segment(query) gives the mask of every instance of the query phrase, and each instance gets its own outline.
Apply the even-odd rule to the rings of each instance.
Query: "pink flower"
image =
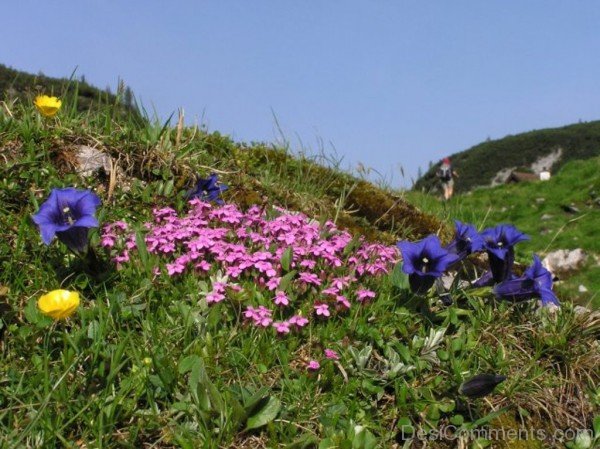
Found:
[[[314,360],[310,360],[307,365],[307,369],[310,371],[316,371],[320,369],[320,365],[318,361]]]
[[[339,289],[336,287],[331,286],[323,290],[322,291],[321,293],[325,295],[337,296],[339,293]]]
[[[206,295],[206,300],[208,304],[216,303],[221,302],[224,298],[225,300],[225,295],[222,293],[216,291],[212,291]]]
[[[316,265],[316,261],[314,260],[309,259],[305,259],[300,262],[300,266],[307,269],[312,270]]]
[[[267,281],[266,286],[270,291],[275,290],[279,286],[281,279],[280,277],[272,277]]]
[[[299,275],[299,280],[304,283],[308,284],[312,284],[317,286],[321,285],[321,282],[317,275],[313,273],[305,272],[301,272]]]
[[[285,293],[286,292],[281,291],[277,291],[274,300],[275,305],[285,306],[289,305],[289,299]]]
[[[360,289],[356,291],[357,296],[357,300],[361,302],[366,301],[370,299],[375,298],[376,294],[373,291],[365,289]]]
[[[335,351],[331,349],[325,349],[324,351],[325,357],[331,360],[339,360],[339,354]]]
[[[195,264],[194,267],[202,271],[209,271],[211,267],[210,263],[209,263],[205,260],[203,260],[198,263]]]
[[[330,316],[329,306],[327,304],[323,303],[318,303],[314,305],[314,309],[315,309],[317,315],[328,317]]]
[[[117,263],[129,262],[130,260],[130,256],[128,251],[126,249],[122,254],[115,257],[114,260]]]
[[[296,327],[301,328],[307,325],[309,321],[307,318],[301,315],[294,315],[287,321],[291,324],[294,324]]]
[[[287,321],[283,321],[281,322],[275,322],[274,321],[273,326],[279,334],[288,334],[290,331],[290,323]]]
[[[347,309],[349,309],[351,306],[350,302],[349,302],[345,296],[341,295],[337,295],[336,297],[336,301],[339,305],[340,304]]]
[[[104,234],[101,239],[101,246],[111,248],[109,247],[113,247],[116,241],[116,236],[112,234]]]

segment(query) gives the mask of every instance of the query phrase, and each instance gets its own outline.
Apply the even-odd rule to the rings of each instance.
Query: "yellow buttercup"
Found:
[[[58,290],[54,290],[40,297],[38,301],[38,308],[46,315],[51,317],[56,320],[63,319],[68,317],[73,314],[79,305],[80,301],[78,293],[60,289]]]
[[[56,97],[52,96],[42,95],[36,97],[34,103],[39,112],[43,115],[47,117],[51,117],[55,115],[58,111],[62,105],[62,101]]]

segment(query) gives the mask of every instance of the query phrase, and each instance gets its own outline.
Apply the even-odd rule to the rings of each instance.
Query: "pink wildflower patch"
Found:
[[[322,225],[300,213],[293,213],[277,208],[266,210],[255,205],[244,212],[234,205],[216,206],[193,198],[187,213],[179,214],[172,208],[155,209],[149,223],[143,223],[143,237],[147,250],[158,263],[152,273],[165,273],[177,283],[176,277],[196,276],[210,281],[209,291],[202,293],[210,307],[225,300],[228,294],[244,290],[248,294],[236,295],[236,300],[243,301],[245,322],[264,329],[272,327],[282,336],[293,330],[300,331],[307,326],[311,317],[330,318],[334,312],[350,308],[350,298],[363,303],[375,298],[375,292],[360,287],[360,283],[389,272],[400,257],[396,247],[357,241],[355,250],[348,254],[345,248],[354,240],[348,232],[338,229],[331,220]],[[114,222],[104,226],[100,237],[102,245],[119,267],[129,263],[138,263],[137,235],[131,229],[140,227],[121,222]],[[294,290],[294,307],[298,307],[296,314],[286,319],[280,317],[292,303],[287,293]],[[343,319],[343,314],[336,314],[336,319]]]

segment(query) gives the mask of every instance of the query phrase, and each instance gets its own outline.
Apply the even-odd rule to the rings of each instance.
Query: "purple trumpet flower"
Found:
[[[436,278],[441,277],[448,267],[458,260],[458,256],[449,252],[441,246],[439,238],[435,235],[431,235],[418,242],[412,242],[404,241],[397,244],[402,254],[403,260],[403,272],[409,275],[409,283],[412,292],[418,294],[426,293],[433,285]]]
[[[49,245],[55,236],[71,250],[79,255],[86,252],[88,244],[88,230],[93,227],[98,227],[99,223],[95,216],[96,208],[102,203],[97,195],[89,190],[79,190],[71,188],[53,189],[48,198],[40,207],[38,213],[33,216],[33,221],[38,225],[44,244]]]
[[[206,179],[203,179],[198,177],[196,185],[192,190],[188,191],[186,195],[188,199],[198,198],[204,201],[213,201],[220,205],[224,204],[223,200],[219,198],[221,193],[228,189],[228,186],[219,182],[217,174],[213,173]]]
[[[552,275],[542,264],[538,256],[534,254],[534,263],[525,271],[524,276],[510,280],[506,280],[495,286],[494,291],[495,295],[500,298],[516,301],[525,300],[535,297],[540,298],[543,306],[553,305],[560,306],[559,302],[552,290]]]
[[[491,270],[494,282],[498,283],[510,278],[511,271],[514,261],[514,245],[530,238],[512,225],[505,224],[501,224],[493,228],[488,228],[481,233],[488,256]]]
[[[458,256],[460,261],[470,254],[484,250],[484,241],[473,225],[464,223],[463,223],[455,219],[455,234],[454,239],[445,247],[449,252]]]

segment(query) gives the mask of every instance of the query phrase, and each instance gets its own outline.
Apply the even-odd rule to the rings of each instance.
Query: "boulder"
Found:
[[[92,175],[98,170],[103,169],[109,175],[111,168],[111,159],[107,154],[95,148],[85,145],[81,145],[76,148],[76,168],[77,172],[80,176],[87,177]]]
[[[549,271],[556,275],[575,271],[581,268],[586,263],[587,256],[581,248],[579,248],[572,250],[562,249],[551,252],[547,254],[542,263]]]

